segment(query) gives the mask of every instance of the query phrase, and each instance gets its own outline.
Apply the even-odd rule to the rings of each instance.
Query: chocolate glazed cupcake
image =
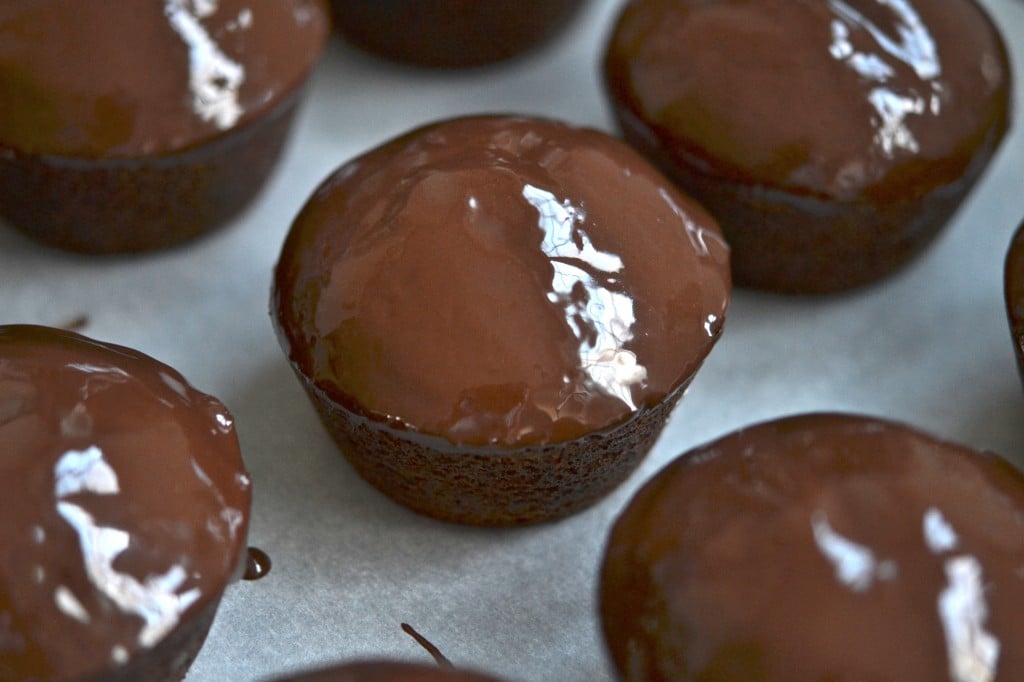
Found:
[[[644,486],[617,520],[609,538],[601,576],[600,613],[608,646],[623,680],[749,680],[798,682],[816,680],[946,680],[962,682],[1024,679],[1024,507],[1024,475],[1004,459],[939,440],[899,424],[859,416],[820,414],[779,419],[742,430],[680,456]]]
[[[0,494],[4,509],[0,532],[0,680],[153,681],[180,680],[202,644],[227,583],[237,575],[247,536],[251,490],[229,413],[218,401],[196,391],[173,369],[128,348],[96,342],[69,332],[35,326],[2,326],[0,334]]]
[[[1024,382],[1024,223],[1018,229],[1012,240],[1005,262],[1005,298],[1009,323],[1016,356],[1021,377]]]
[[[220,226],[241,211],[258,193],[279,156],[305,81],[321,52],[329,30],[327,11],[318,0],[168,0],[139,3],[83,2],[76,0],[10,0],[0,5],[0,216],[30,236],[62,248],[89,253],[134,252],[171,246]]]
[[[535,48],[551,40],[568,25],[585,0],[412,0],[333,0],[334,21],[339,33],[361,49],[397,61],[419,66],[453,68],[475,67],[508,59]]]
[[[604,72],[607,92],[626,138],[711,211],[719,221],[732,249],[733,274],[737,284],[790,293],[828,293],[875,281],[907,263],[931,241],[951,217],[992,158],[1009,124],[1011,75],[1004,44],[990,19],[973,0],[828,0],[634,0],[625,7],[606,50]]]
[[[341,450],[363,477],[400,502],[424,514],[462,523],[504,525],[553,519],[585,507],[619,483],[639,462],[721,331],[729,292],[728,251],[713,220],[626,146],[599,132],[529,118],[477,117],[444,122],[415,130],[344,165],[322,184],[294,222],[276,269],[271,311],[283,349]]]

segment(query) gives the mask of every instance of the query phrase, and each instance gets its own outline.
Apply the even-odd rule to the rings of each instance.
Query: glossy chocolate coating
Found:
[[[1024,622],[1019,618],[1024,589],[1024,475],[1005,460],[931,437],[904,426],[866,417],[814,413],[756,425],[684,454],[661,471],[637,494],[615,524],[608,543],[601,581],[601,616],[607,643],[625,680],[958,680],[1024,680]]]
[[[328,31],[327,9],[316,0],[198,2],[190,0],[138,3],[14,0],[0,6],[0,216],[27,235],[60,248],[87,253],[137,252],[174,246],[223,225],[246,207],[258,194],[279,158],[307,77],[324,46]]]
[[[155,659],[176,667],[195,654],[226,584],[235,576],[245,548],[251,492],[231,418],[220,402],[191,388],[179,373],[143,354],[60,330],[30,326],[0,326],[0,497],[5,503],[0,529],[0,679],[143,679],[159,679]],[[194,645],[192,651],[163,652],[165,642]]]
[[[1002,138],[1008,124],[1010,72],[1005,49],[995,26],[972,0],[917,0],[883,3],[872,0],[633,0],[624,11],[606,51],[605,82],[627,139],[647,154],[717,217],[734,251],[733,267],[737,283],[785,291],[814,292],[840,289],[874,280],[906,262],[936,234],[974,183]]]
[[[9,0],[0,7],[0,146],[26,154],[89,158],[132,158],[162,154],[194,146],[258,118],[300,87],[319,56],[329,22],[317,0],[221,0],[212,3],[184,0],[141,3],[80,2],[76,0]]]
[[[499,682],[497,678],[479,673],[452,668],[401,662],[380,660],[382,661],[360,661],[309,672],[281,679],[277,682]]]
[[[360,474],[396,500],[424,514],[463,523],[505,525],[542,521],[572,513],[600,498],[631,472],[653,443],[669,413],[721,332],[729,292],[728,251],[713,220],[626,146],[599,132],[529,118],[477,117],[444,122],[413,131],[346,164],[323,183],[293,223],[276,271],[271,310],[281,343],[331,435]]]
[[[510,58],[549,41],[565,27],[585,0],[501,0],[497,2],[490,0],[333,0],[335,26],[344,37],[364,50],[398,61],[421,66],[454,68],[478,66]]]
[[[1024,223],[1021,224],[1013,238],[1006,257],[1005,268],[1005,298],[1009,323],[1018,365],[1022,380],[1024,382]]]
[[[728,252],[713,221],[700,207],[681,195],[629,148],[598,132],[526,118],[482,117],[455,120],[417,130],[344,165],[319,188],[295,221],[277,268],[274,297],[281,338],[297,368],[333,399],[362,414],[458,444],[516,446],[566,441],[619,423],[643,407],[656,404],[689,380],[719,336],[729,295]]]

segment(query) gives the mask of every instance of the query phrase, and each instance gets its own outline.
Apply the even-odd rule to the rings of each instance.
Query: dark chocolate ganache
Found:
[[[720,335],[729,294],[728,250],[714,221],[627,146],[601,133],[529,118],[475,117],[430,125],[388,143],[341,167],[317,191],[294,222],[275,274],[274,307],[282,340],[298,370],[335,401],[359,413],[459,444],[517,446],[564,441],[610,426],[659,401],[689,380]]]
[[[1,326],[0,335],[0,485],[4,521],[0,525],[0,680],[89,678],[128,663],[138,653],[152,648],[217,599],[234,576],[245,548],[251,492],[230,414],[219,401],[196,391],[174,370],[133,350],[91,340],[68,331],[33,326]]]
[[[1005,300],[1014,348],[1022,380],[1024,382],[1024,223],[1021,224],[1012,240],[1005,260]]]
[[[859,416],[815,414],[787,418],[747,428],[681,456],[641,489],[614,526],[608,543],[601,584],[601,616],[608,645],[624,680],[947,680],[958,682],[1024,679],[1024,623],[1019,614],[1024,598],[1024,475],[1005,460],[928,436],[902,425]]]
[[[138,3],[67,0],[9,0],[0,4],[0,152],[5,146],[22,153],[91,158],[148,156],[179,150],[210,139],[262,115],[301,85],[319,56],[330,27],[326,8],[316,0],[165,0]]]
[[[958,181],[971,163],[976,149],[990,147],[1003,135],[1008,119],[1010,73],[1006,53],[996,28],[974,0],[634,0],[625,8],[605,57],[606,82],[622,118],[664,145],[666,155],[703,168],[710,175],[818,197],[879,203],[917,197],[931,189]]]

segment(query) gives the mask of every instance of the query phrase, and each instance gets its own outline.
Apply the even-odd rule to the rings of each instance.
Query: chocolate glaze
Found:
[[[397,61],[428,67],[470,67],[508,59],[551,39],[566,26],[585,0],[503,0],[497,3],[490,0],[333,0],[335,25],[341,34],[360,48]]]
[[[0,326],[0,499],[4,500],[4,521],[0,526],[0,679],[110,679],[170,641],[200,643],[226,584],[235,575],[245,546],[250,502],[250,481],[241,459],[231,417],[222,404],[190,387],[179,373],[149,357],[123,347],[97,342],[67,331],[31,326]],[[178,666],[185,654],[174,652],[171,665]],[[133,670],[153,675],[152,665]],[[192,630],[193,620],[205,627]]]
[[[448,668],[453,667],[449,659],[442,653],[438,647],[417,631],[410,625],[406,623],[401,623],[401,629],[408,634],[430,654],[434,660],[439,666]]]
[[[1022,380],[1024,382],[1024,223],[1021,224],[1013,238],[1006,257],[1005,268],[1005,296],[1008,318],[1015,351]]]
[[[272,567],[272,562],[268,554],[259,548],[253,547],[249,547],[246,554],[246,563],[243,575],[243,579],[248,581],[259,580],[265,577],[270,571]]]
[[[635,496],[610,533],[601,581],[601,616],[608,646],[624,680],[821,680],[825,679],[1024,680],[1024,625],[1018,609],[1024,598],[1024,475],[1003,459],[938,440],[899,424],[849,415],[817,414],[792,417],[750,427],[687,453],[666,467]]]
[[[1010,73],[1006,52],[996,28],[973,0],[915,0],[890,4],[867,0],[767,0],[762,2],[675,0],[634,0],[624,10],[605,54],[605,82],[626,136],[712,211],[733,247],[736,282],[794,291],[844,288],[878,277],[906,261],[934,236],[983,169],[1008,126]],[[851,253],[867,276],[843,271]],[[789,262],[773,254],[779,250],[803,253]],[[830,259],[820,271],[800,261]],[[840,269],[835,282],[828,282],[830,265]],[[804,286],[800,279],[822,279]]]
[[[12,0],[0,6],[0,147],[23,153],[85,158],[150,156],[188,148],[260,117],[299,88],[318,58],[329,26],[324,7],[316,0],[221,0],[215,3],[174,0],[145,3],[83,3],[76,0]]]
[[[500,682],[497,678],[474,672],[419,664],[381,660],[379,661],[359,661],[281,679],[277,682]]]
[[[357,413],[400,430],[439,437],[452,444],[517,446],[567,441],[613,425],[666,398],[690,379],[720,334],[729,291],[728,251],[713,220],[627,147],[598,132],[526,118],[477,117],[428,126],[390,142],[341,167],[316,192],[293,224],[276,272],[273,307],[280,337],[297,369],[332,400]]]

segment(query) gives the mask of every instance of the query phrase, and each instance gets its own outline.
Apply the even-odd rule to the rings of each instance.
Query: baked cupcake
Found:
[[[419,66],[453,68],[475,67],[512,58],[550,41],[566,27],[585,0],[500,0],[496,2],[492,0],[333,0],[334,22],[340,34],[359,48],[395,61]]]
[[[229,412],[218,401],[191,388],[175,370],[133,350],[88,339],[70,332],[36,326],[0,326],[0,495],[4,509],[0,532],[0,680],[179,680],[203,643],[226,585],[237,575],[247,536],[251,491]]]
[[[496,116],[458,119],[426,126],[389,142],[342,166],[321,185],[294,221],[277,266],[272,295],[272,317],[285,353],[342,452],[365,479],[404,505],[437,518],[480,525],[518,524],[557,518],[589,505],[619,483],[638,463],[721,332],[729,293],[728,251],[713,220],[628,147],[601,133],[544,120]]]
[[[1012,240],[1005,262],[1005,298],[1009,323],[1015,351],[1022,380],[1024,382],[1024,223],[1018,229]]]
[[[601,576],[600,611],[608,648],[623,680],[953,680],[957,682],[1024,679],[1024,622],[1019,615],[1024,592],[1024,475],[1004,459],[930,437],[903,425],[860,416],[817,414],[786,418],[747,428],[689,452],[670,464],[642,488],[616,522],[609,538]]]
[[[846,1],[776,0],[632,0],[621,14],[604,58],[606,90],[626,138],[716,216],[732,249],[733,274],[736,284],[789,293],[832,293],[874,281],[909,262],[940,232],[989,163],[1009,124],[1011,75],[1005,48],[996,27],[973,0]]]
[[[218,3],[186,0],[140,3],[82,2],[78,0],[9,0],[0,7],[0,216],[26,234],[60,248],[93,253],[134,252],[171,246],[216,228],[235,216],[255,197],[278,159],[305,81],[321,53],[330,25],[325,7],[317,0],[222,0]]]
[[[500,682],[497,678],[474,672],[445,667],[382,660],[376,661],[367,660],[355,662],[281,678],[277,682]]]

